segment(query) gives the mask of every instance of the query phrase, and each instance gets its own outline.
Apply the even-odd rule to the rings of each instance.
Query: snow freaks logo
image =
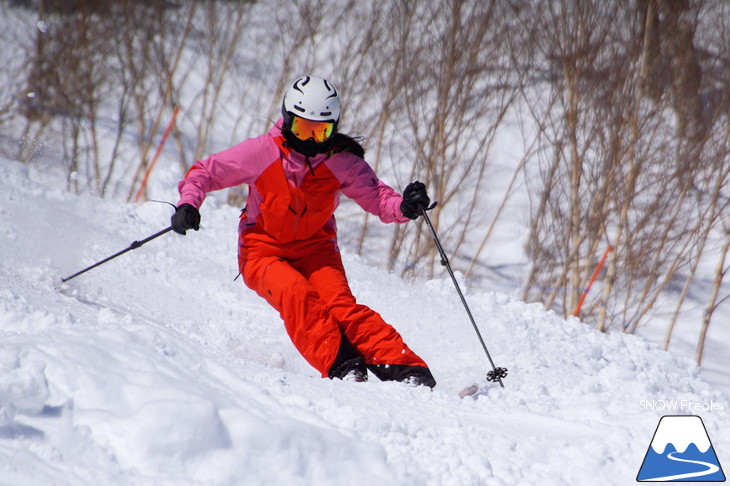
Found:
[[[637,482],[652,482],[675,481],[724,482],[726,479],[700,416],[689,415],[675,416],[669,415],[661,418],[637,476]]]

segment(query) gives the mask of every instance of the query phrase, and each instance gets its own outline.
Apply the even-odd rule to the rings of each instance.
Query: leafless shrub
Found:
[[[502,62],[506,26],[504,7],[497,2],[390,2],[377,36],[369,31],[363,42],[377,44],[381,59],[373,61],[369,84],[378,86],[378,91],[366,100],[378,99],[377,111],[370,119],[374,123],[368,132],[375,140],[374,164],[382,168],[382,157],[395,165],[392,170],[400,187],[418,178],[428,184],[431,197],[440,203],[430,217],[438,230],[445,214],[448,222],[443,239],[453,252],[458,253],[480,204],[488,167],[489,151],[496,133],[511,102],[513,92],[506,83],[507,73]],[[400,260],[402,272],[422,265],[431,273],[434,269],[435,255],[429,234],[424,233],[419,221],[416,233],[407,233],[403,227],[394,227],[388,261],[392,270]],[[367,232],[368,219],[364,220],[360,242]],[[460,207],[453,203],[459,198]]]
[[[726,208],[728,149],[726,136],[728,75],[715,76],[719,66],[727,66],[725,28],[700,29],[699,20],[708,16],[704,9],[714,10],[713,19],[725,19],[728,15],[717,15],[722,4],[667,3],[648,0],[631,5],[602,2],[545,2],[529,27],[535,34],[534,79],[542,79],[548,91],[523,89],[539,134],[540,147],[535,156],[542,176],[533,180],[535,197],[528,251],[532,262],[524,297],[540,301],[570,315],[604,247],[614,248],[599,285],[599,297],[582,310],[582,317],[604,331],[614,326],[631,333],[652,316],[657,300],[684,279],[665,340],[666,347],[711,235]],[[720,289],[723,262],[721,258],[713,289]],[[716,308],[716,295],[709,298],[708,309]]]

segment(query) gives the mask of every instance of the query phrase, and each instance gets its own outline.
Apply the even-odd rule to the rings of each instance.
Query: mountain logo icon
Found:
[[[669,415],[661,418],[648,449],[636,479],[640,482],[690,481],[701,482],[724,482],[726,478],[701,418],[693,415],[673,416]]]

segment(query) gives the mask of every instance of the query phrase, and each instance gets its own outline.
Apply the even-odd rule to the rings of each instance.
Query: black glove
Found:
[[[199,211],[192,205],[186,203],[179,206],[171,218],[171,225],[174,231],[185,236],[186,230],[193,229],[198,232],[201,218]]]
[[[430,199],[427,194],[425,185],[418,180],[407,185],[403,193],[403,199],[400,208],[404,216],[412,220],[417,218],[421,213],[421,211],[428,208],[430,204]]]

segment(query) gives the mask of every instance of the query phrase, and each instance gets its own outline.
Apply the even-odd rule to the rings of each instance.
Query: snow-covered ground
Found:
[[[661,415],[682,413],[701,415],[721,464],[730,464],[730,401],[720,388],[703,380],[695,363],[660,350],[642,338],[618,333],[603,335],[574,320],[565,321],[538,304],[528,305],[503,294],[471,291],[466,296],[496,363],[511,370],[503,390],[494,385],[476,399],[458,399],[458,390],[485,375],[488,364],[448,277],[406,282],[342,248],[354,294],[396,326],[411,347],[429,363],[439,385],[433,390],[383,382],[353,383],[322,379],[300,358],[286,336],[277,314],[238,279],[235,254],[237,211],[210,197],[203,207],[203,228],[184,237],[170,233],[62,285],[60,279],[168,226],[171,207],[156,202],[134,205],[66,193],[54,171],[0,159],[0,380],[0,485],[359,485],[626,485],[634,482]],[[171,184],[168,200],[177,197]]]

